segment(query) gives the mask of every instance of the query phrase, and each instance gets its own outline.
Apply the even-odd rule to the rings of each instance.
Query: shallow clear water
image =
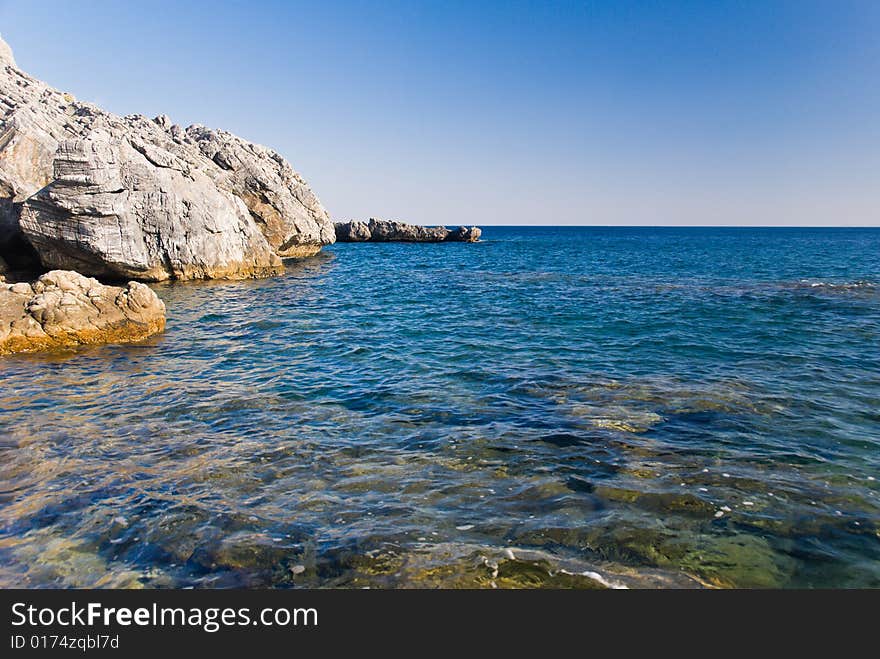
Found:
[[[167,333],[138,345],[88,348],[54,355],[17,356],[0,360],[0,502],[0,586],[594,586],[598,584],[819,587],[880,585],[880,230],[488,228],[481,244],[349,244],[333,246],[314,259],[290,263],[285,277],[258,281],[158,286],[170,312]]]

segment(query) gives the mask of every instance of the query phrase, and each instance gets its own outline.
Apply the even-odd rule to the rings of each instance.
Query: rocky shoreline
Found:
[[[433,227],[427,227],[388,220],[370,218],[367,222],[359,221],[339,222],[335,223],[335,232],[336,242],[476,242],[480,239],[481,231],[478,227],[468,227],[462,226],[451,230],[443,226]]]
[[[5,325],[0,336],[0,354],[100,342],[137,341],[164,328],[165,307],[149,288],[133,281],[123,288],[103,286],[93,276],[115,282],[131,280],[151,282],[209,279],[243,279],[276,275],[284,272],[283,258],[312,256],[337,240],[410,241],[416,242],[477,241],[481,231],[475,227],[451,230],[375,220],[336,224],[307,183],[279,153],[226,132],[197,124],[182,128],[163,114],[153,119],[140,115],[118,116],[54,88],[20,70],[8,45],[0,38],[0,321]],[[13,272],[26,279],[51,270],[33,283],[6,284],[3,277]]]

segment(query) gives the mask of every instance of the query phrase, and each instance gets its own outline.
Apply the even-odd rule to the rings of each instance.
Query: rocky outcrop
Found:
[[[451,230],[441,226],[437,227],[428,227],[413,225],[395,221],[371,218],[368,222],[359,221],[341,222],[335,224],[336,238],[338,242],[477,242],[481,235],[481,230],[477,227],[461,227]]]
[[[130,282],[126,287],[104,286],[96,280],[71,271],[52,271],[43,275],[33,283],[0,284],[0,355],[18,352],[28,352],[99,343],[118,343],[138,341],[163,330],[165,325],[165,305],[149,287],[137,282]]]
[[[9,260],[27,254],[27,245],[33,245],[43,267],[74,267],[90,275],[146,279],[238,278],[271,274],[281,269],[280,257],[307,255],[334,241],[335,235],[329,216],[305,182],[279,154],[230,134],[195,126],[184,129],[162,115],[154,120],[138,115],[119,117],[52,88],[17,69],[6,44],[0,41],[0,253]]]
[[[321,246],[335,242],[335,232],[329,215],[306,183],[279,154],[265,147],[249,143],[227,131],[211,130],[199,125],[186,128],[186,136],[196,144],[203,155],[219,166],[208,170],[220,187],[231,192],[243,200],[272,248],[281,256],[307,256],[317,253]]]

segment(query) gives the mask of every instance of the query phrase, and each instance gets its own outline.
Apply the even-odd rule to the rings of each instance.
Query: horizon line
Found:
[[[439,226],[466,226],[489,227],[522,228],[657,228],[679,228],[684,229],[688,228],[746,229],[764,228],[777,229],[880,229],[880,224],[872,225],[853,224],[849,225],[791,225],[785,224],[781,225],[767,224],[741,225],[732,224],[704,225],[647,224],[500,224],[487,223],[483,224],[467,224],[452,223],[445,225],[407,223],[416,226],[432,227]],[[352,220],[347,220],[339,222],[347,222]]]

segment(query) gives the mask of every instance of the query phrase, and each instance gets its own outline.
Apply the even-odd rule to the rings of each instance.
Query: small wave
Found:
[[[873,290],[879,286],[874,282],[866,280],[858,280],[850,282],[829,282],[821,281],[801,280],[800,285],[806,287],[833,290]]]

